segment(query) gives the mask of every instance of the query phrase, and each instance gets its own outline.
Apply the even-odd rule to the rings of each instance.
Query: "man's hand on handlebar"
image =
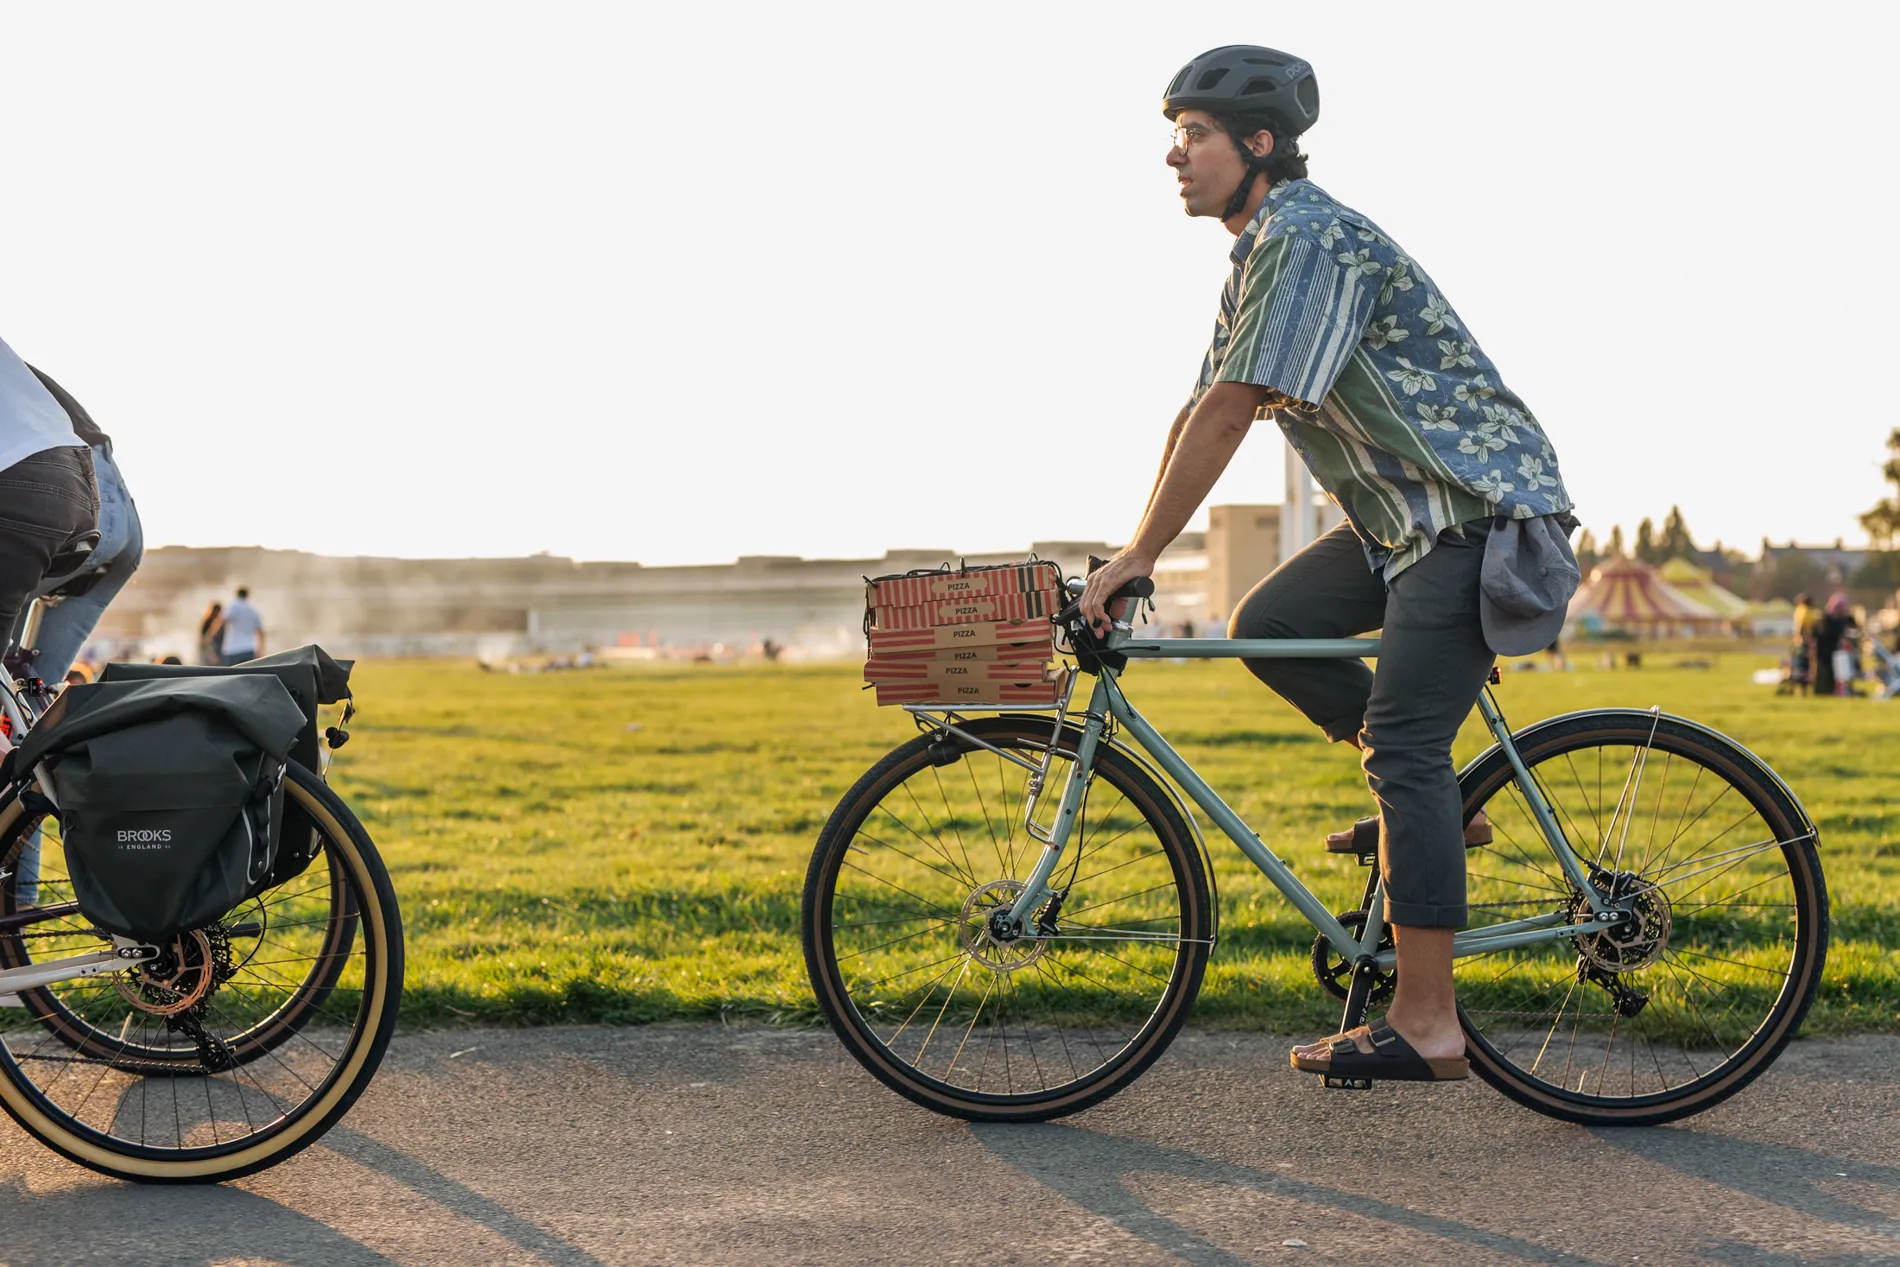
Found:
[[[1109,598],[1130,581],[1152,576],[1154,561],[1124,551],[1087,577],[1085,590],[1080,602],[1081,614],[1098,637],[1106,637],[1111,630],[1112,619],[1125,616],[1135,600],[1125,599],[1113,604],[1118,610],[1111,615],[1107,608]]]

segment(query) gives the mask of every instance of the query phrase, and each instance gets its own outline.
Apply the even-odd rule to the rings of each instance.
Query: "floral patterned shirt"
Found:
[[[1236,242],[1214,334],[1190,406],[1216,382],[1243,382],[1273,389],[1266,406],[1324,489],[1340,504],[1365,544],[1371,566],[1390,579],[1428,553],[1442,530],[1490,514],[1525,519],[1571,509],[1551,444],[1520,398],[1511,392],[1430,277],[1369,219],[1338,203],[1312,182],[1302,179],[1276,184]]]

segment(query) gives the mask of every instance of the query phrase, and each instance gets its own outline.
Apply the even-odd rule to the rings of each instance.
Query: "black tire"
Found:
[[[1710,729],[1679,718],[1636,710],[1595,710],[1540,722],[1514,737],[1523,760],[1600,891],[1620,895],[1633,919],[1613,930],[1457,960],[1460,1011],[1474,1072],[1511,1099],[1552,1117],[1588,1125],[1650,1125],[1687,1117],[1732,1096],[1769,1066],[1794,1035],[1812,1003],[1826,960],[1830,913],[1813,824],[1787,788],[1753,755]],[[1580,908],[1580,892],[1562,874],[1529,813],[1505,753],[1494,747],[1461,773],[1466,819],[1484,809],[1494,826],[1493,844],[1469,853],[1472,926]]]
[[[323,840],[323,860],[346,897],[328,905],[346,913],[325,923],[326,937],[345,919],[351,927],[341,966],[290,973],[260,1002],[267,981],[253,961],[236,962],[231,975],[187,1015],[234,1059],[207,1062],[195,1037],[174,1030],[134,1002],[136,971],[89,979],[97,997],[88,1005],[63,995],[62,1012],[85,1017],[83,1035],[54,1024],[0,1031],[0,1107],[37,1139],[72,1161],[113,1177],[155,1183],[220,1182],[264,1169],[309,1146],[346,1113],[373,1077],[395,1028],[403,977],[403,944],[398,906],[385,867],[362,825],[316,775],[292,763],[286,781],[287,795],[310,816]],[[28,827],[17,800],[0,809],[0,840],[12,840]],[[115,991],[121,1000],[120,1040],[111,1044],[103,1010]],[[81,934],[57,929],[71,954]],[[7,935],[16,958],[24,951],[18,930]],[[226,920],[240,922],[254,905],[247,902]],[[253,1045],[238,1053],[233,1040]],[[297,1000],[287,1008],[279,993]]]
[[[804,890],[802,928],[807,967],[820,1007],[850,1053],[887,1087],[933,1111],[969,1120],[1034,1121],[1066,1115],[1097,1103],[1133,1081],[1165,1050],[1189,1015],[1209,954],[1213,919],[1202,855],[1173,801],[1154,779],[1105,743],[1098,747],[1087,800],[1056,873],[1065,896],[1050,936],[997,942],[985,934],[987,913],[1006,903],[1043,848],[1021,829],[1021,799],[1029,774],[993,752],[954,736],[946,745],[925,734],[886,755],[848,791],[819,836]],[[963,723],[968,734],[1006,752],[1037,761],[1050,746],[1052,722],[1044,717],[1002,716]],[[1066,725],[1059,738],[1040,822],[1051,816],[1081,735]],[[903,1039],[908,1025],[930,1006],[936,1017],[912,1055]],[[933,1059],[929,1047],[954,1001],[956,1021]],[[1114,905],[1111,925],[1082,918]],[[886,983],[905,990],[892,1003],[876,993]],[[903,982],[949,964],[923,985]],[[963,1038],[941,1058],[957,1028]]]

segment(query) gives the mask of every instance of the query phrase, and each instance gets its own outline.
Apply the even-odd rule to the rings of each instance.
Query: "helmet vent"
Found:
[[[1300,82],[1296,90],[1296,95],[1300,105],[1309,117],[1317,113],[1319,104],[1316,78],[1309,75]]]
[[[1243,87],[1241,95],[1246,96],[1273,92],[1278,85],[1271,77],[1260,76],[1249,80]]]
[[[1187,78],[1188,72],[1188,68],[1184,68],[1176,77],[1169,87],[1164,95],[1172,95],[1180,90],[1183,86]]]
[[[1196,90],[1203,91],[1213,88],[1229,73],[1229,67],[1218,67],[1201,74],[1195,85]]]
[[[1246,65],[1283,66],[1285,62],[1274,59],[1258,57],[1246,57],[1240,60]]]

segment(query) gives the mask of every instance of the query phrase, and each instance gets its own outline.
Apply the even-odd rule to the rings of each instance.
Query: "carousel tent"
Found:
[[[1741,622],[1749,617],[1749,605],[1747,601],[1716,584],[1709,570],[1681,558],[1667,560],[1659,569],[1659,579],[1678,593],[1729,622]]]
[[[1785,599],[1774,599],[1763,602],[1751,602],[1747,604],[1749,625],[1752,632],[1761,636],[1792,636],[1794,611],[1793,605]]]
[[[1621,556],[1601,563],[1573,597],[1569,607],[1570,622],[1615,628],[1651,636],[1712,631],[1726,624],[1728,619],[1680,592],[1659,577],[1653,567]]]

